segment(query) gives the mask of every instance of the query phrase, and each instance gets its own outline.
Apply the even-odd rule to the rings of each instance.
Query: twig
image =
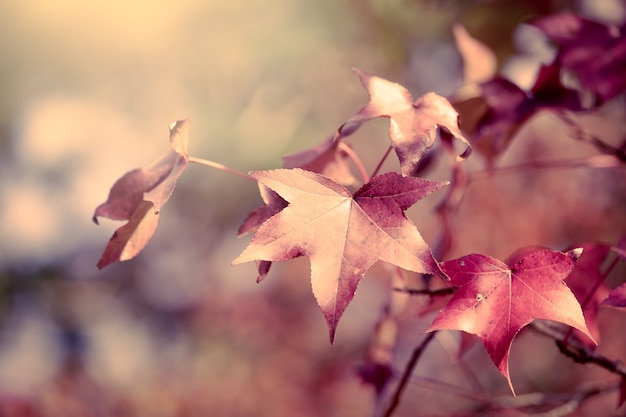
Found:
[[[417,363],[424,350],[433,339],[437,331],[434,331],[427,334],[420,344],[416,346],[405,368],[403,375],[385,412],[382,416],[386,417],[390,417],[399,404],[402,395],[407,385]]]
[[[520,416],[545,417],[560,417],[568,415],[574,411],[579,407],[581,403],[594,396],[619,389],[619,384],[612,384],[594,384],[586,389],[564,394],[556,393],[532,393],[521,395],[514,397],[502,397],[493,399],[490,408],[495,410],[502,409],[520,409],[528,407],[532,407],[545,406],[551,404],[557,405],[548,411],[540,413],[524,413]]]
[[[447,288],[434,289],[430,289],[426,288],[422,289],[398,288],[393,288],[393,290],[399,292],[403,292],[412,295],[421,295],[442,296],[452,294],[456,291],[456,287],[445,287]]]
[[[596,146],[600,150],[605,153],[613,156],[622,162],[626,162],[626,152],[622,149],[616,148],[602,140],[588,131],[582,126],[574,120],[570,118],[566,112],[557,112],[556,114],[557,118],[563,122],[572,129],[579,140],[583,141],[587,141]]]
[[[588,158],[564,160],[542,161],[534,161],[512,166],[498,167],[482,171],[475,171],[470,174],[472,180],[481,180],[488,179],[495,175],[515,174],[533,169],[564,169],[587,168],[621,168],[626,167],[616,156],[610,155],[597,155]]]
[[[602,355],[584,345],[575,339],[568,339],[565,343],[563,340],[565,333],[545,323],[534,321],[528,326],[536,332],[555,339],[557,345],[562,353],[577,362],[582,364],[587,363],[592,363],[620,376],[626,379],[626,367],[620,360],[613,360]]]

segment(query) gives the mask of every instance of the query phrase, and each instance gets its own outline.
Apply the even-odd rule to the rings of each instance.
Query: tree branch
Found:
[[[427,334],[420,344],[416,346],[405,368],[403,375],[389,404],[383,416],[386,417],[390,417],[399,404],[402,395],[405,389],[421,355],[426,348],[433,339],[437,331],[434,331]]]
[[[533,321],[528,327],[540,334],[553,338],[561,352],[575,361],[582,364],[588,363],[592,363],[620,376],[626,379],[626,367],[620,360],[613,360],[602,355],[579,342],[578,340],[570,338],[564,341],[565,333],[545,323]]]
[[[508,396],[504,397],[494,398],[490,406],[492,410],[500,410],[513,408],[519,410],[526,408],[540,407],[544,409],[547,406],[554,404],[554,408],[543,412],[523,412],[520,417],[526,416],[539,417],[562,417],[570,414],[578,408],[581,403],[594,396],[619,389],[619,384],[614,383],[612,384],[595,384],[591,385],[585,389],[576,391],[571,393],[532,393],[520,395],[513,397]]]
[[[449,287],[437,289],[429,289],[427,288],[421,289],[399,288],[395,287],[397,288],[393,288],[394,291],[406,293],[410,295],[422,295],[439,296],[443,296],[447,295],[452,294],[456,291],[456,287]]]

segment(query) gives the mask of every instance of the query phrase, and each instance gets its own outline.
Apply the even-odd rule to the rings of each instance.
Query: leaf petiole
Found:
[[[188,162],[206,166],[220,170],[240,177],[254,182],[257,182],[255,178],[246,173],[239,171],[216,162],[200,158],[193,157],[189,157]]]
[[[363,164],[361,160],[351,147],[342,142],[337,145],[339,149],[344,152],[351,158],[358,170],[361,176],[364,183],[368,183],[370,179]]]
[[[392,146],[390,145],[383,156],[378,164],[374,170],[372,174],[372,177],[377,175],[377,174],[380,170],[386,159],[390,153],[392,149]]]

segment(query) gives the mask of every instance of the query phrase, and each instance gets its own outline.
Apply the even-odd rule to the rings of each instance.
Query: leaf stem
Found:
[[[206,166],[220,170],[240,177],[248,180],[256,182],[256,179],[248,174],[234,169],[226,166],[222,164],[212,161],[200,158],[193,157],[189,157],[188,162]]]
[[[351,147],[341,141],[338,145],[339,149],[347,154],[352,160],[357,168],[362,179],[364,183],[368,183],[370,179],[362,162],[358,155],[354,151]]]
[[[390,153],[392,149],[392,146],[390,145],[383,156],[374,170],[372,174],[372,177],[376,176],[380,170],[383,164]]]
[[[401,379],[387,408],[383,416],[386,417],[390,417],[398,406],[402,395],[416,366],[419,359],[426,348],[433,339],[437,332],[436,330],[432,332],[429,332],[419,345],[415,347],[409,361],[408,361]]]

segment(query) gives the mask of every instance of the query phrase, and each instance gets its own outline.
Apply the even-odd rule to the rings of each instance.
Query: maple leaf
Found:
[[[466,158],[471,154],[471,145],[458,128],[458,114],[447,99],[432,92],[425,94],[414,101],[407,89],[401,85],[356,69],[355,70],[370,97],[369,103],[347,121],[338,131],[341,136],[346,128],[350,133],[363,123],[374,118],[385,117],[390,119],[389,135],[391,140],[391,144],[399,160],[402,174],[407,175],[413,175],[421,158],[434,143],[438,129],[443,129],[467,146],[465,150],[459,157],[459,161]]]
[[[512,392],[514,391],[509,374],[509,354],[513,339],[519,331],[534,319],[544,319],[558,321],[578,329],[593,340],[585,322],[580,306],[575,297],[563,281],[574,268],[581,253],[580,248],[564,253],[548,250],[540,250],[527,255],[510,265],[482,254],[473,254],[442,263],[441,269],[458,289],[448,304],[435,318],[428,331],[444,329],[459,330],[479,336],[492,360],[507,380]]]
[[[351,185],[356,181],[350,170],[347,153],[338,147],[342,137],[335,134],[316,146],[306,150],[292,154],[283,157],[283,168],[301,168],[310,171],[316,172],[326,176],[343,185]]]
[[[558,46],[558,51],[556,59],[563,69],[575,75],[582,86],[595,94],[599,104],[611,99],[626,89],[626,78],[623,71],[626,66],[626,38],[624,27],[610,26],[581,17],[571,12],[563,13],[541,17],[529,22],[545,34],[547,38]]]
[[[481,42],[471,36],[465,28],[460,23],[455,23],[452,28],[455,42],[463,62],[463,80],[464,84],[469,84],[485,82],[494,76],[497,70],[497,59],[493,51]]]
[[[569,275],[565,281],[581,305],[587,326],[590,332],[593,336],[596,342],[600,342],[600,334],[596,319],[598,307],[610,292],[610,288],[606,283],[601,267],[610,252],[610,246],[606,244],[593,242],[588,242],[576,246],[582,248],[583,252],[573,272]],[[586,339],[581,339],[584,344]]]
[[[626,283],[625,283],[613,289],[602,303],[604,305],[623,308],[626,307]]]
[[[289,203],[287,207],[263,223],[256,232],[250,244],[232,263],[237,264],[250,261],[282,261],[305,255],[310,258],[312,291],[329,326],[330,339],[332,343],[338,322],[353,297],[359,283],[365,273],[378,259],[412,271],[430,274],[441,274],[428,246],[413,223],[404,216],[404,211],[423,197],[443,187],[447,183],[403,176],[392,172],[374,177],[352,195],[345,187],[320,174],[300,169],[280,169],[278,170],[251,172],[254,178],[277,193]]]
[[[237,237],[241,236],[257,230],[265,221],[279,212],[289,204],[275,192],[258,182],[260,194],[264,203],[263,205],[250,212],[246,217],[238,230]],[[271,262],[267,261],[259,261],[257,264],[258,275],[257,282],[261,282],[267,275],[271,267]]]
[[[188,140],[189,120],[185,119],[170,125],[170,149],[163,154],[159,159],[147,167],[132,170],[118,179],[111,189],[107,201],[96,208],[92,220],[98,225],[98,217],[103,217],[115,220],[129,220],[126,224],[117,229],[109,241],[97,265],[100,269],[112,263],[131,259],[144,249],[156,230],[158,224],[160,209],[167,201],[171,195],[179,177],[186,167],[188,162]]]
[[[237,236],[241,236],[257,230],[265,221],[279,212],[289,204],[278,194],[260,183],[258,185],[260,194],[263,201],[263,205],[255,209],[248,214],[242,223],[238,230]]]
[[[461,116],[463,131],[470,135],[477,150],[491,163],[493,159],[505,150],[521,127],[528,120],[542,110],[561,111],[565,109],[575,111],[582,110],[582,106],[577,92],[565,87],[561,84],[559,69],[559,62],[548,65],[544,65],[539,70],[534,84],[528,93],[509,80],[498,76],[480,84],[480,95],[452,102]]]

